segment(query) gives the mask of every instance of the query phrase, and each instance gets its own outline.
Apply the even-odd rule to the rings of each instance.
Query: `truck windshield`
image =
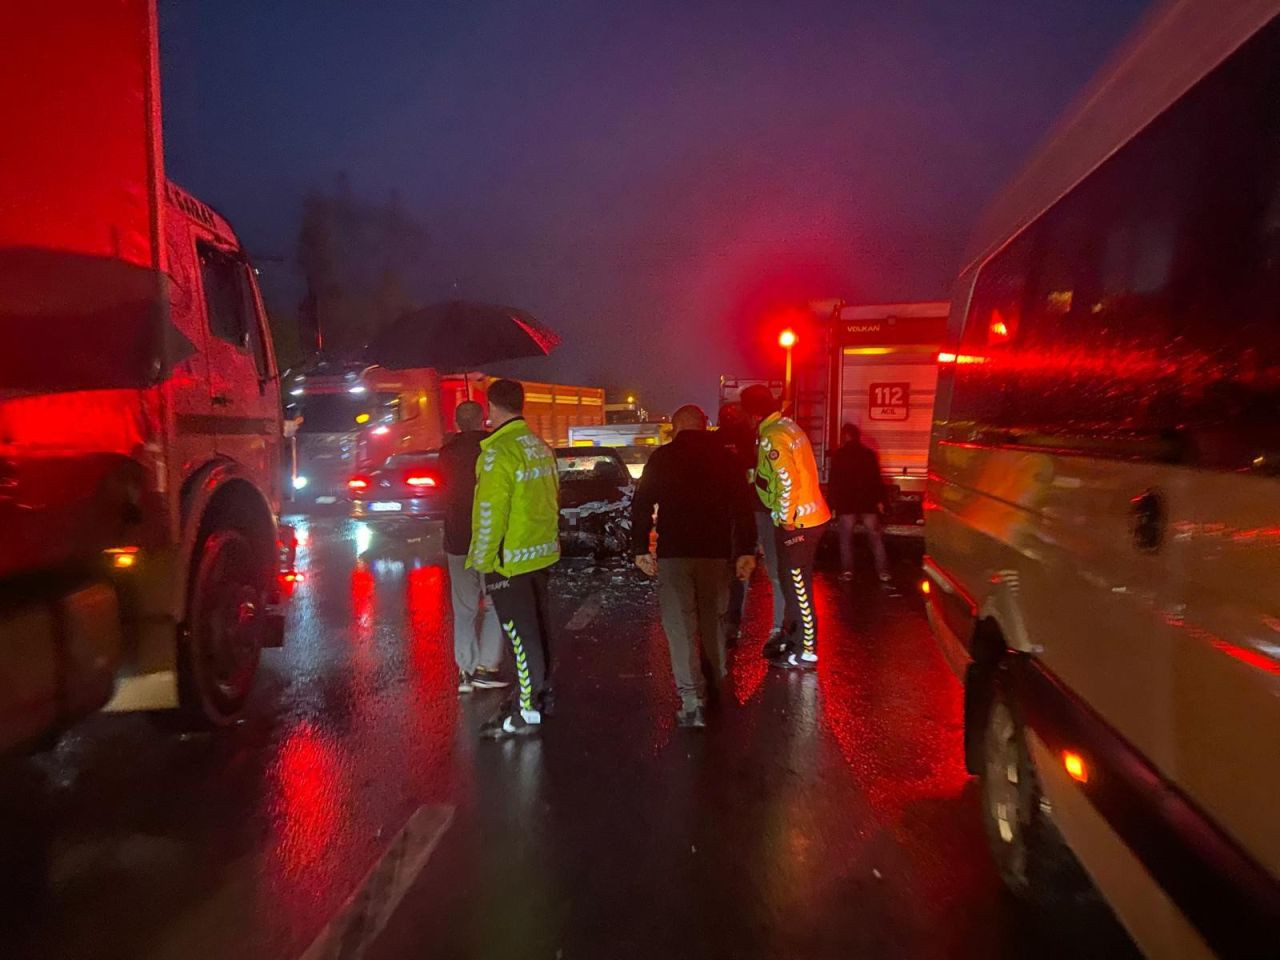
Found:
[[[394,418],[396,394],[365,396],[354,395],[347,393],[330,393],[291,398],[286,408],[286,415],[291,418],[302,417],[299,433],[353,433],[365,423],[376,423],[390,416]],[[368,416],[366,420],[358,420],[363,416]]]

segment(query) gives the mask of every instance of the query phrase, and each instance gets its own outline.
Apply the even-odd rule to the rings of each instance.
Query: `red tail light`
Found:
[[[432,487],[438,486],[438,481],[434,476],[422,474],[410,474],[406,479],[406,483],[410,486],[417,488]]]
[[[348,480],[348,487],[350,492],[362,492],[368,488],[370,484],[369,478],[362,476],[355,476]]]

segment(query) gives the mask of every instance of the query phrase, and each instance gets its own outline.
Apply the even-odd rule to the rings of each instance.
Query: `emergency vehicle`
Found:
[[[0,110],[7,145],[0,155],[0,408],[0,751],[36,746],[96,709],[181,709],[196,723],[221,726],[234,720],[250,693],[262,648],[282,642],[278,581],[282,427],[275,362],[254,273],[230,225],[210,207],[165,180],[161,145],[155,8],[152,0],[63,0],[55,6],[10,4],[0,18],[7,86]]]
[[[810,303],[814,322],[802,333],[796,357],[791,408],[795,419],[809,436],[824,482],[828,479],[831,455],[839,444],[841,427],[849,422],[861,428],[863,442],[878,452],[890,498],[883,527],[887,534],[916,537],[923,536],[923,499],[940,356],[945,342],[950,303],[943,301],[858,305],[833,300]],[[764,383],[781,396],[783,381],[721,378],[720,403],[733,402],[747,385]]]

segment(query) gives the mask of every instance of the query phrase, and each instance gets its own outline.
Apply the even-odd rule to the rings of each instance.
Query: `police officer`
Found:
[[[485,586],[512,649],[518,684],[518,697],[481,728],[482,737],[501,739],[538,734],[548,705],[550,662],[548,599],[549,568],[559,560],[559,502],[556,463],[552,450],[532,432],[523,417],[524,389],[517,381],[497,380],[487,388],[493,432],[481,442],[472,525],[473,532],[467,566],[485,575]]]
[[[783,415],[781,405],[766,386],[754,385],[741,392],[743,410],[757,427],[758,440],[755,482],[760,499],[770,513],[778,555],[778,571],[786,601],[786,622],[781,643],[767,645],[764,652],[772,665],[792,669],[811,670],[817,668],[817,619],[812,597],[813,571],[817,550],[832,515],[820,489],[817,464],[808,437],[795,421]]]

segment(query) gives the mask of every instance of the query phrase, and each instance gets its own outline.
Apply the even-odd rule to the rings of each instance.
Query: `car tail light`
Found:
[[[362,476],[355,476],[348,480],[348,487],[350,492],[362,492],[370,486],[369,478]]]
[[[422,474],[410,474],[406,479],[406,483],[410,486],[417,488],[428,488],[438,486],[438,480],[433,476]]]

